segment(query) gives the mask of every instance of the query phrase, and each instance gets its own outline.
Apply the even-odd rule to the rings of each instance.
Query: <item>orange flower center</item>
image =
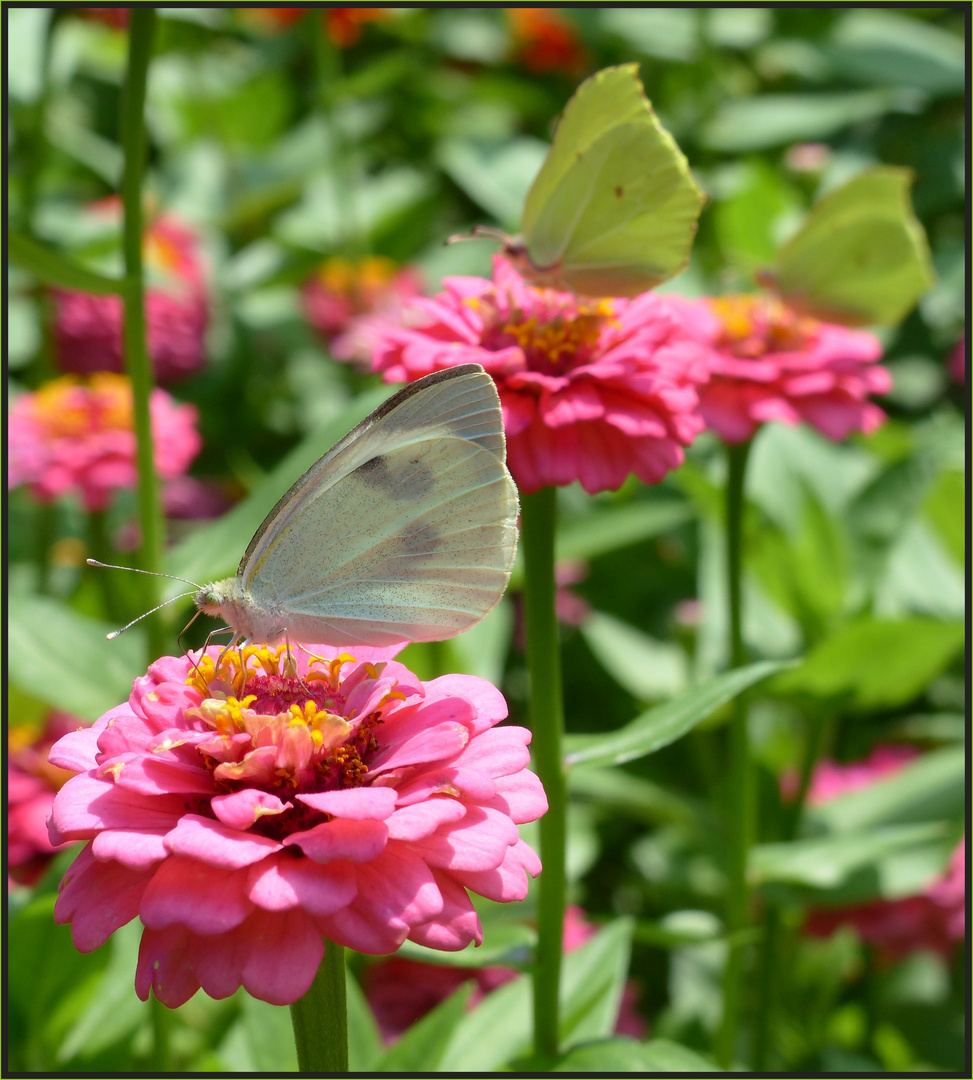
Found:
[[[556,313],[546,319],[535,316],[525,317],[522,312],[516,311],[504,322],[498,322],[494,329],[484,334],[484,342],[489,348],[500,349],[516,344],[523,350],[529,369],[549,374],[561,374],[590,361],[598,345],[601,333],[614,314],[611,301],[602,300],[592,305],[578,305],[573,311]],[[473,307],[480,307],[483,302],[474,297],[465,301]]]
[[[130,382],[125,376],[112,373],[96,373],[86,380],[70,375],[62,376],[43,386],[34,393],[32,403],[34,417],[51,438],[77,437],[96,431],[133,429],[133,408]]]
[[[318,281],[327,292],[348,298],[358,311],[365,311],[371,308],[396,275],[397,265],[392,259],[382,256],[367,256],[355,262],[342,257],[333,257],[324,262],[317,272]]]
[[[816,320],[800,315],[776,298],[758,295],[739,295],[733,294],[710,299],[710,308],[721,322],[721,330],[717,342],[718,347],[738,357],[756,359],[773,352],[801,351],[816,334],[819,325]]]
[[[202,657],[186,681],[205,695],[202,704],[186,713],[213,728],[216,743],[198,749],[213,770],[214,780],[225,792],[253,786],[271,792],[289,803],[295,793],[327,791],[361,786],[368,771],[366,758],[380,747],[372,731],[381,721],[385,704],[405,696],[391,688],[363,720],[348,711],[340,673],[343,665],[357,663],[346,653],[332,660],[313,657],[306,674],[300,676],[287,646],[250,646],[228,650],[219,660],[219,672],[213,657]],[[382,668],[365,663],[366,679],[378,679]],[[240,754],[229,758],[224,751],[234,742],[240,746]],[[293,813],[287,820],[293,827]]]

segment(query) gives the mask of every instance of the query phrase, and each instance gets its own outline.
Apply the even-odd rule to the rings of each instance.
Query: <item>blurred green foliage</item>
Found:
[[[665,289],[692,295],[747,288],[816,196],[875,162],[911,167],[915,209],[929,236],[938,281],[900,326],[882,332],[896,388],[883,403],[891,419],[875,436],[835,446],[811,430],[769,426],[756,438],[748,479],[745,640],[753,661],[807,658],[754,688],[751,733],[761,777],[761,835],[751,867],[762,898],[779,904],[784,951],[768,1067],[787,1071],[960,1070],[963,1059],[963,965],[923,952],[885,969],[848,929],[824,941],[800,935],[804,907],[909,895],[942,871],[963,825],[965,392],[944,373],[944,360],[964,330],[965,11],[955,4],[892,9],[786,5],[774,8],[581,7],[565,12],[583,42],[589,69],[638,59],[647,93],[709,196],[689,269]],[[200,581],[232,571],[251,533],[283,488],[386,393],[375,380],[332,361],[301,315],[297,287],[326,255],[372,252],[420,265],[433,292],[444,274],[490,272],[486,244],[442,245],[445,237],[481,221],[516,229],[520,205],[578,73],[533,72],[520,62],[503,8],[412,8],[365,27],[360,42],[341,50],[308,18],[276,33],[224,7],[164,10],[148,89],[149,198],[201,232],[213,297],[207,368],[175,392],[198,406],[206,445],[193,471],[226,479],[244,496],[231,513],[184,536],[170,550],[170,571]],[[720,447],[701,436],[684,467],[652,491],[631,480],[615,494],[562,490],[560,555],[588,561],[588,577],[573,588],[593,610],[585,623],[563,629],[566,718],[580,748],[631,723],[647,733],[572,767],[572,897],[606,928],[567,961],[565,1024],[570,1048],[559,1069],[703,1070],[720,1007],[724,713],[718,701],[696,711],[670,740],[649,723],[675,694],[700,692],[726,663]],[[81,206],[116,191],[121,162],[117,132],[126,35],[67,9],[17,8],[8,15],[9,213],[14,226],[93,270],[111,271],[112,245],[87,231]],[[10,1067],[32,1071],[120,1072],[152,1067],[149,1025],[131,990],[138,936],[130,926],[92,956],[79,956],[50,916],[63,856],[32,895],[10,899]],[[49,567],[48,596],[35,591],[37,552],[86,534],[77,509],[65,502],[46,515],[20,490],[9,497],[10,677],[19,720],[34,720],[47,705],[93,719],[122,698],[140,666],[136,631],[108,647],[102,595],[74,558]],[[353,1069],[500,1069],[529,1048],[526,981],[512,982],[467,1014],[458,996],[427,1017],[383,1062],[374,1023],[352,978]],[[166,1021],[177,1067],[203,1071],[286,1070],[287,1013],[240,995],[221,1003],[199,996]],[[896,777],[806,814],[800,834],[789,838],[778,777],[798,768],[820,724],[824,755],[855,761],[877,744],[905,740],[929,753]],[[525,714],[526,678],[512,595],[485,623],[457,642],[410,648],[403,658],[423,677],[444,669],[477,673],[501,682],[516,720]],[[10,395],[52,376],[45,295],[12,264],[7,315]],[[613,1005],[631,976],[653,1036],[643,1044],[612,1038]],[[501,928],[523,912],[485,913],[485,956],[520,963],[530,942]],[[133,499],[120,497],[109,515],[113,530],[132,518]],[[115,584],[123,610],[133,595],[124,579]],[[174,638],[188,610],[169,609]]]

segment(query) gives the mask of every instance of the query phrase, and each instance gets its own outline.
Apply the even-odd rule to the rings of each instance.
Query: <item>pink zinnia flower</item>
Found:
[[[66,493],[77,493],[88,512],[106,509],[116,489],[134,489],[137,483],[136,452],[131,385],[125,376],[101,372],[86,379],[65,375],[17,398],[10,410],[8,432],[8,487],[26,484],[40,502],[49,502]],[[156,471],[166,481],[184,473],[203,444],[196,427],[197,411],[191,404],[178,404],[166,391],[156,388],[151,393],[150,407]]]
[[[945,872],[918,895],[891,900],[876,900],[866,903],[833,908],[817,908],[809,912],[804,929],[813,936],[828,937],[840,926],[853,925],[862,940],[875,946],[884,960],[898,959],[919,950],[931,950],[948,957],[965,934],[965,837],[956,848]],[[897,745],[877,746],[866,760],[845,764],[824,760],[815,768],[808,794],[810,804],[819,804],[871,785],[898,772],[918,756],[916,749]]]
[[[474,980],[476,985],[466,1008],[473,1009],[486,995],[521,975],[516,969],[498,965],[479,968],[468,968],[431,964],[393,956],[370,966],[365,974],[365,993],[386,1044],[394,1043],[407,1029],[453,993],[465,982]],[[637,1009],[637,989],[630,981],[625,987],[615,1027],[615,1032],[640,1038],[645,1036],[647,1025]],[[567,954],[579,948],[596,933],[596,927],[587,921],[583,908],[569,905],[565,911],[563,950]]]
[[[145,231],[144,252],[148,284],[145,301],[148,350],[157,380],[170,382],[192,375],[203,366],[207,315],[207,295],[195,234],[171,217],[160,217]],[[85,374],[97,371],[124,371],[122,335],[123,309],[121,297],[55,289],[51,291],[55,308],[54,336],[58,366],[64,371]],[[93,206],[94,211],[118,216],[118,208],[113,201]]]
[[[8,728],[7,801],[7,831],[8,888],[14,884],[32,885],[38,880],[61,845],[54,845],[49,838],[47,824],[57,791],[73,774],[48,762],[50,749],[62,736],[82,726],[83,722],[76,717],[56,711],[49,714],[40,730],[13,725]]]
[[[432,299],[413,302],[427,316],[424,326],[390,331],[375,352],[375,368],[389,379],[410,381],[437,370],[468,362],[481,363],[495,380],[501,400],[507,437],[508,465],[522,493],[531,493],[549,485],[566,485],[578,479],[589,494],[619,487],[630,472],[653,484],[683,462],[683,449],[703,427],[696,411],[696,385],[707,378],[705,352],[684,331],[668,300],[650,293],[631,299],[582,300],[569,293],[528,286],[502,256],[494,257],[494,281],[470,277],[446,278],[444,292]]]
[[[62,883],[54,919],[71,925],[75,945],[85,953],[100,946],[118,927],[139,916],[144,926],[135,990],[175,1008],[201,989],[219,999],[241,988],[273,1004],[292,1004],[310,987],[329,939],[371,955],[394,952],[406,938],[434,948],[456,951],[483,938],[467,889],[498,901],[522,900],[541,863],[515,827],[544,813],[547,802],[537,777],[527,770],[529,732],[519,726],[497,727],[508,711],[500,692],[481,679],[455,674],[424,683],[392,658],[396,649],[357,649],[358,660],[327,646],[320,656],[252,645],[227,652],[217,673],[215,647],[194,657],[162,658],[136,681],[129,701],[55,746],[51,761],[77,772],[54,800],[51,841],[80,840],[88,842]]]
[[[390,259],[380,256],[370,256],[355,262],[339,257],[328,259],[303,286],[302,297],[308,320],[328,344],[329,351],[335,359],[351,362],[362,370],[370,370],[374,351],[385,331],[407,323],[409,302],[423,293],[422,279],[418,270],[412,266],[399,267]]]
[[[687,329],[710,348],[711,379],[700,392],[700,411],[706,423],[724,442],[733,444],[747,441],[763,423],[776,421],[794,425],[804,420],[830,439],[841,440],[857,430],[869,434],[884,422],[885,414],[868,396],[887,393],[891,386],[891,375],[877,363],[883,353],[880,342],[871,334],[801,316],[776,298],[760,295],[728,295],[710,299],[680,302]]]

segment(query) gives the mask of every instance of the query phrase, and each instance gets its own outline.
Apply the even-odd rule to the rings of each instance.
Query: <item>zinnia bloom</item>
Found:
[[[581,41],[576,25],[556,8],[514,7],[506,9],[513,33],[515,58],[530,71],[535,73],[560,72],[575,78],[588,67],[588,55]]]
[[[841,925],[853,925],[861,939],[875,947],[885,960],[895,960],[919,950],[930,950],[948,957],[965,934],[965,842],[964,838],[954,851],[947,869],[918,895],[833,908],[818,908],[810,911],[804,929],[813,936],[828,937]],[[810,804],[827,802],[841,795],[864,788],[899,771],[919,755],[913,748],[891,745],[876,747],[866,760],[845,764],[824,760],[816,768],[807,794]]]
[[[17,398],[10,410],[8,432],[8,487],[27,484],[36,499],[47,503],[68,492],[77,494],[88,512],[105,510],[115,489],[134,489],[137,483],[136,450],[131,385],[125,376],[101,372],[86,379],[65,375]],[[156,388],[149,397],[156,472],[163,481],[183,474],[203,444],[196,427],[197,411],[192,404],[177,404],[166,391]]]
[[[365,993],[386,1044],[394,1043],[414,1023],[457,990],[465,982],[474,980],[476,985],[467,1005],[471,1010],[488,994],[521,975],[516,969],[498,965],[479,968],[465,968],[425,963],[400,957],[393,957],[371,965],[365,973]],[[630,981],[625,987],[615,1027],[615,1032],[642,1039],[648,1027],[636,1008],[637,989]],[[583,908],[569,905],[565,911],[563,950],[567,954],[579,948],[596,933],[596,927],[587,921]]]
[[[207,296],[195,233],[170,217],[159,217],[145,233],[143,251],[149,284],[145,297],[148,351],[156,377],[163,383],[191,376],[203,366],[207,315]],[[86,374],[97,371],[124,371],[123,336],[123,303],[118,295],[97,295],[55,288],[52,293],[55,309],[54,333],[57,362],[62,371]],[[114,202],[106,208],[117,216],[118,209]]]
[[[320,656],[257,645],[227,651],[217,672],[218,648],[190,657],[160,659],[135,683],[129,701],[53,747],[51,761],[77,772],[54,800],[51,841],[87,841],[62,883],[54,919],[71,924],[74,943],[83,952],[97,948],[119,927],[138,916],[144,924],[135,990],[176,1008],[201,988],[216,999],[243,988],[273,1004],[290,1004],[307,992],[329,939],[371,955],[394,952],[406,938],[434,948],[458,951],[483,935],[467,889],[501,902],[524,899],[528,878],[541,870],[536,854],[519,837],[517,823],[534,820],[547,809],[543,789],[527,767],[529,732],[516,726],[496,727],[508,711],[500,693],[485,680],[455,674],[424,683],[392,658],[397,649],[357,649],[357,659],[326,646]]]
[[[891,386],[890,373],[876,363],[882,356],[882,345],[873,335],[799,315],[775,298],[756,294],[727,296],[680,303],[688,330],[710,347],[711,379],[700,393],[700,411],[706,423],[724,442],[735,444],[748,440],[764,422],[777,421],[793,425],[805,420],[828,438],[840,441],[856,430],[868,434],[884,422],[885,414],[868,396],[887,393]]]
[[[302,296],[308,320],[327,342],[330,353],[335,359],[352,362],[362,370],[370,370],[374,350],[386,330],[408,323],[408,303],[423,292],[421,275],[416,268],[408,266],[399,268],[393,260],[380,256],[369,256],[355,262],[339,257],[328,259],[302,288]]]
[[[48,715],[40,731],[12,724],[7,731],[8,758],[7,769],[7,838],[8,888],[14,884],[32,885],[39,879],[60,846],[51,843],[47,826],[56,793],[73,773],[50,764],[48,755],[54,743],[69,732],[84,725],[77,717],[55,711]]]
[[[430,372],[469,362],[480,363],[496,381],[503,409],[509,467],[522,493],[531,493],[549,485],[567,485],[578,479],[589,494],[619,487],[630,472],[653,484],[683,462],[683,450],[703,426],[697,413],[697,385],[708,377],[704,350],[686,334],[668,299],[647,293],[632,299],[582,300],[570,293],[527,285],[503,256],[494,257],[494,280],[457,276],[444,281],[445,291],[436,297],[412,302],[427,317],[423,326],[389,331],[375,351],[375,368],[391,380],[412,381]]]

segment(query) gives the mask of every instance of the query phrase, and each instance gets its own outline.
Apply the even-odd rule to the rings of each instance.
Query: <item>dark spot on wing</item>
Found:
[[[624,188],[619,185],[614,187],[614,193],[617,198],[622,198],[624,195]]]
[[[409,499],[421,497],[429,492],[434,485],[435,479],[431,469],[420,461],[415,460],[410,462],[403,472],[391,477],[391,485],[389,493],[393,499]]]
[[[356,469],[355,473],[367,483],[375,485],[385,485],[388,477],[388,467],[385,458],[379,455],[365,462]]]

